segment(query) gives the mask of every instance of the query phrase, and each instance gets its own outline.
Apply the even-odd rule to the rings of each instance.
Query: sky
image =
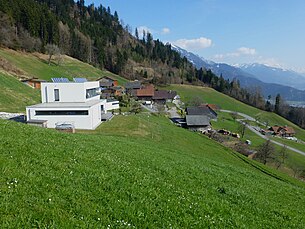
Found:
[[[101,4],[106,7],[110,7],[112,13],[117,10],[120,19],[131,27],[133,32],[137,27],[140,32],[143,30],[150,31],[155,39],[159,39],[165,43],[169,42],[207,59],[228,64],[261,63],[272,66],[295,70],[301,72],[305,72],[305,0],[183,0],[154,0],[150,1],[144,0],[85,0],[86,4],[94,3],[96,7]]]

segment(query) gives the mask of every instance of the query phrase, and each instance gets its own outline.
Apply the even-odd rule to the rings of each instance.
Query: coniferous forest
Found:
[[[203,69],[196,69],[185,57],[181,57],[179,53],[171,49],[170,45],[154,39],[151,33],[147,32],[140,34],[136,28],[132,28],[121,19],[116,11],[113,12],[110,8],[102,5],[98,6],[91,5],[86,6],[84,0],[77,1],[69,0],[0,0],[0,45],[17,50],[23,50],[29,52],[56,53],[65,54],[98,67],[121,75],[130,80],[141,79],[159,85],[166,85],[172,83],[186,83],[210,86],[243,102],[261,109],[277,113],[304,128],[305,124],[305,110],[301,108],[289,107],[278,94],[275,105],[270,104],[270,100],[265,100],[261,94],[259,88],[249,90],[242,88],[237,80],[227,81],[222,76],[218,77],[209,70]]]

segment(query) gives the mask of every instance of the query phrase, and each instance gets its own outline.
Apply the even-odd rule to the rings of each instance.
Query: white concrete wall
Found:
[[[27,117],[27,121],[32,120],[47,120],[47,128],[54,128],[56,127],[56,123],[61,123],[65,122],[74,124],[75,128],[78,129],[95,129],[101,122],[101,114],[100,103],[97,104],[89,108],[68,108],[70,109],[64,108],[27,108],[26,111]],[[41,111],[46,110],[46,111],[51,110],[89,110],[88,115],[65,115],[61,116],[57,115],[51,116],[53,115],[36,115],[34,111],[39,110]]]
[[[84,102],[92,100],[97,100],[101,97],[99,95],[88,99],[86,99],[86,89],[97,88],[99,88],[99,82],[97,81],[92,81],[94,82],[89,82],[77,83],[73,82],[67,83],[41,83],[41,93],[42,103],[46,103],[55,102],[54,89],[59,89],[59,101],[57,102]]]
[[[104,105],[104,109],[106,112],[109,111],[117,109],[119,109],[119,101],[113,101],[111,102],[106,102]]]
[[[89,116],[91,116],[91,123],[92,129],[94,129],[98,126],[100,125],[101,121],[101,104],[100,104],[93,106],[89,111]]]

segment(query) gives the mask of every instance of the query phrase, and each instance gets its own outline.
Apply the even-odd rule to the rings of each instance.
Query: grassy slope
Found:
[[[86,64],[75,59],[65,56],[63,64],[59,66],[51,63],[50,67],[47,63],[47,55],[39,54],[30,54],[7,49],[0,48],[0,56],[8,62],[10,66],[19,72],[24,72],[24,75],[31,77],[35,76],[41,79],[49,80],[53,77],[67,77],[71,79],[74,77],[86,77],[90,79],[96,79],[102,76],[110,76],[118,80],[122,86],[127,80],[119,76],[106,71],[100,70],[88,64]],[[11,74],[6,73],[5,71],[0,69],[0,111],[13,112],[25,112],[25,106],[35,104],[40,102],[40,90],[35,90],[25,85],[18,80]]]
[[[25,85],[18,80],[14,77],[10,75],[3,73],[0,72],[0,113],[1,111],[12,112],[25,112],[25,106],[35,104],[35,103],[39,103],[40,97],[40,91],[34,89],[30,87]]]
[[[0,151],[1,174],[0,181],[0,213],[2,228],[45,227],[73,228],[78,227],[95,227],[125,228],[127,223],[136,228],[154,227],[159,228],[169,227],[178,228],[205,228],[209,226],[213,228],[290,228],[302,228],[305,223],[304,213],[305,209],[304,184],[246,159],[247,164],[231,151],[212,141],[195,133],[176,127],[166,118],[143,115],[125,117],[120,116],[107,123],[102,124],[95,134],[64,134],[51,130],[42,129],[0,120],[0,134],[1,138]],[[278,179],[264,173],[273,173]],[[261,166],[262,171],[257,169],[256,166]]]
[[[0,48],[0,56],[6,60],[11,64],[17,68],[23,71],[26,75],[31,77],[35,76],[41,79],[49,80],[54,77],[66,77],[70,79],[74,77],[84,77],[93,80],[103,76],[110,76],[118,80],[121,85],[128,81],[120,76],[114,74],[107,71],[103,71],[90,65],[77,60],[67,56],[64,56],[63,63],[57,66],[55,61],[49,66],[47,62],[48,56],[46,55],[36,53],[34,54],[19,52],[12,50]]]
[[[302,129],[294,124],[274,113],[270,112],[263,111],[250,106],[236,100],[230,97],[218,92],[211,88],[194,86],[186,85],[173,85],[167,88],[178,91],[178,92],[181,97],[183,101],[188,101],[194,97],[201,97],[206,102],[215,104],[219,105],[223,109],[230,110],[244,113],[249,115],[253,117],[258,116],[260,121],[264,122],[268,121],[269,125],[285,125],[292,126],[296,131],[296,137],[304,141],[305,141],[305,130]],[[303,144],[295,143],[286,140],[286,144],[299,149],[305,151],[305,147]]]

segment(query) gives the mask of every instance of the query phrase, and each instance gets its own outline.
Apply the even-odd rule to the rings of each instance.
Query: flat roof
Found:
[[[83,102],[73,102],[75,103],[69,102],[60,102],[42,103],[30,106],[27,106],[27,108],[89,108],[95,105],[103,102],[103,100],[91,100],[93,101]]]
[[[48,121],[49,120],[31,120],[33,119],[29,120],[28,119],[27,123],[40,124],[42,124]]]

